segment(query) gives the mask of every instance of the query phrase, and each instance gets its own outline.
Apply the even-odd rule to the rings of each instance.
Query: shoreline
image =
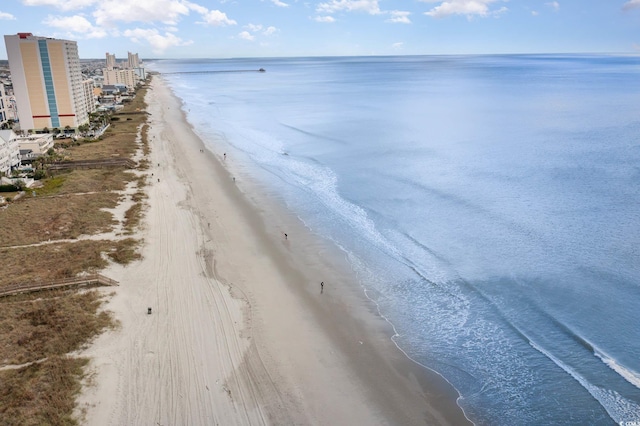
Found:
[[[137,232],[144,239],[143,260],[124,268],[112,265],[107,273],[122,283],[107,306],[121,322],[121,329],[103,334],[82,354],[91,357],[95,376],[93,386],[85,387],[79,402],[87,424],[133,424],[153,422],[164,424],[348,424],[471,424],[456,403],[458,394],[444,378],[409,359],[392,341],[393,329],[363,292],[343,255],[309,230],[284,206],[260,196],[257,183],[234,181],[228,167],[233,160],[211,152],[187,122],[180,102],[160,76],[155,76],[147,95],[150,143],[152,147],[145,228]],[[147,315],[147,307],[153,307],[153,315]],[[320,281],[326,282],[321,294]]]

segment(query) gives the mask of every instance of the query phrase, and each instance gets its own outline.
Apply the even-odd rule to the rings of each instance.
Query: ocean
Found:
[[[187,118],[212,152],[232,155],[244,174],[258,182],[299,217],[313,233],[333,241],[348,257],[366,294],[395,329],[394,342],[410,359],[442,374],[460,393],[459,405],[477,425],[605,425],[640,421],[640,56],[552,55],[360,57],[158,60],[146,66],[162,73],[176,95],[182,99]]]

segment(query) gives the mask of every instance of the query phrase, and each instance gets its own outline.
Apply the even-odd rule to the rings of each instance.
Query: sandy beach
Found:
[[[146,99],[148,104],[152,166],[148,172],[148,206],[141,235],[143,260],[126,267],[112,266],[104,273],[121,283],[105,309],[113,311],[121,326],[100,336],[82,355],[91,357],[92,376],[78,401],[85,425],[227,425],[269,424],[362,425],[456,425],[468,422],[455,403],[456,393],[442,378],[410,362],[389,339],[394,332],[365,297],[341,253],[306,229],[300,221],[276,202],[263,199],[256,184],[233,178],[233,157],[209,151],[187,123],[177,100],[159,76],[154,78]]]

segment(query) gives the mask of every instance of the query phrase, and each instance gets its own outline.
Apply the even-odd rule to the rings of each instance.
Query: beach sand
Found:
[[[281,425],[379,425],[464,424],[468,422],[455,403],[457,394],[441,377],[411,362],[391,342],[393,331],[362,292],[341,253],[305,228],[299,220],[275,201],[261,198],[258,185],[232,178],[233,158],[209,151],[187,123],[177,100],[159,76],[155,77],[147,94],[151,149],[148,194],[149,207],[139,237],[143,239],[142,260],[126,267],[114,265],[104,272],[121,283],[105,308],[113,311],[121,326],[100,336],[82,355],[90,357],[92,374],[78,401],[85,425],[233,425],[266,424]]]

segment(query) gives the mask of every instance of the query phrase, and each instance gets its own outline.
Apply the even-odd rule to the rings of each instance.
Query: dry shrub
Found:
[[[80,382],[84,374],[83,367],[88,363],[88,359],[54,356],[41,363],[35,364],[16,370],[0,371],[0,417],[2,425],[11,426],[27,426],[46,425],[63,426],[76,425],[77,421],[73,417],[73,410],[75,406],[75,399],[81,389]]]
[[[142,257],[137,250],[139,243],[140,242],[132,238],[126,238],[128,239],[121,240],[114,243],[114,247],[108,255],[114,262],[125,265],[133,261],[138,260]]]
[[[147,170],[150,168],[151,164],[149,160],[145,158],[141,160],[140,160],[138,164],[138,169],[141,170]]]
[[[2,259],[2,274],[0,274],[0,287],[15,284],[52,281],[56,279],[76,276],[83,271],[93,273],[105,268],[109,264],[103,255],[118,250],[118,242],[106,240],[85,240],[72,243],[61,243],[32,247],[8,248],[0,249],[0,259]]]
[[[74,239],[83,234],[88,235],[111,231],[116,222],[111,213],[103,210],[113,208],[117,205],[119,194],[111,193],[96,193],[76,196],[70,195],[62,197],[30,197],[24,198],[14,203],[8,208],[0,211],[0,238],[3,246],[9,246],[31,244],[49,240],[64,239]]]
[[[137,178],[134,174],[122,168],[106,168],[102,169],[96,169],[76,170],[65,174],[66,178],[64,184],[60,189],[58,194],[67,194],[112,191],[121,191],[125,189],[126,183]]]
[[[119,157],[126,158],[130,158],[135,152],[137,145],[135,141],[137,135],[135,130],[132,131],[115,133],[114,131],[105,133],[104,138],[101,140],[73,147],[68,153],[72,160],[83,160],[96,159],[115,158]]]
[[[4,343],[0,350],[0,358],[3,364],[21,364],[56,355],[62,355],[82,348],[106,328],[115,326],[110,312],[98,311],[103,302],[101,294],[95,290],[59,297],[52,297],[12,303],[12,298],[3,298],[0,302],[0,340]],[[61,291],[40,293],[40,296],[63,295]]]
[[[148,195],[144,192],[140,190],[138,191],[132,195],[132,200],[135,202],[139,202],[148,198]]]
[[[87,359],[67,358],[66,353],[80,349],[106,328],[115,326],[110,313],[100,311],[101,295],[95,291],[80,293],[62,290],[50,290],[31,295],[17,295],[0,299],[0,366],[45,360],[19,369],[0,370],[0,425],[76,425],[73,411]],[[75,238],[81,234],[89,234],[111,230],[114,223],[112,215],[100,209],[115,207],[118,194],[102,192],[124,189],[125,183],[134,179],[133,175],[122,170],[97,169],[64,173],[44,181],[44,188],[37,189],[38,197],[23,199],[0,211],[0,246],[21,246],[49,239]],[[116,262],[127,263],[141,257],[136,251],[139,242],[131,238],[120,241],[83,241],[10,249],[0,248],[2,263],[0,286],[16,283],[45,281],[72,276],[84,271],[93,272],[106,266],[105,253]],[[146,121],[144,96],[147,89],[142,89],[117,117],[121,120],[99,141],[67,143],[67,153],[73,160],[131,157],[138,147],[136,141],[138,127]],[[149,153],[146,138],[147,126],[143,126],[143,148],[145,155]],[[134,197],[138,205],[145,197],[140,190]],[[70,196],[64,194],[98,192],[90,195]],[[128,214],[133,218],[139,216],[140,212],[133,210]],[[144,180],[138,177],[138,188],[144,188]]]
[[[149,125],[145,123],[142,127],[141,132],[141,140],[143,148],[143,154],[146,156],[150,154],[150,146],[148,138]]]
[[[132,234],[137,226],[138,226],[142,217],[142,202],[137,202],[131,206],[125,213],[124,222],[124,228],[127,234]]]

